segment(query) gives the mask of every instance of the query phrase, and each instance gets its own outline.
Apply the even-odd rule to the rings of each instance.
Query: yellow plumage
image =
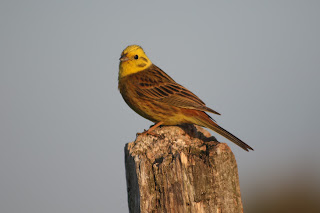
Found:
[[[233,135],[216,124],[210,116],[205,112],[209,112],[219,114],[219,113],[209,108],[194,94],[181,85],[175,82],[172,78],[151,62],[141,47],[137,45],[130,45],[121,54],[119,69],[119,90],[127,104],[136,112],[145,118],[156,123],[153,127],[149,129],[146,133],[150,133],[155,128],[160,125],[177,125],[186,123],[195,124],[209,128],[240,146],[242,148],[247,151],[252,148],[248,145]]]

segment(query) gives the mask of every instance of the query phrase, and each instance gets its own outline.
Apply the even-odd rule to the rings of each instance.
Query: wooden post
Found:
[[[220,143],[206,131],[200,127],[192,125],[186,125],[184,126],[169,126],[159,127],[154,131],[161,136],[142,135],[138,136],[134,142],[126,144],[125,149],[125,162],[129,211],[132,213],[140,212],[145,213],[154,212],[158,213],[162,212],[183,213],[202,213],[206,212],[223,213],[238,213],[243,211],[241,199],[237,166],[235,158],[229,147],[225,143]]]

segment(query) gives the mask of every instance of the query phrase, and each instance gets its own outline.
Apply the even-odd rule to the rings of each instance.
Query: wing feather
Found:
[[[137,94],[142,98],[152,100],[160,101],[169,105],[184,108],[210,112],[221,115],[219,113],[207,107],[203,101],[190,91],[181,85],[177,83],[169,76],[159,68],[155,65],[151,65],[150,67],[143,71],[136,73],[131,76],[132,83],[136,86]]]

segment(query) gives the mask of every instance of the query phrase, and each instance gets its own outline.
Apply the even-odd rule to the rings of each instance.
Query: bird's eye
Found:
[[[136,56],[135,54],[134,59],[138,59],[139,58],[137,54]]]

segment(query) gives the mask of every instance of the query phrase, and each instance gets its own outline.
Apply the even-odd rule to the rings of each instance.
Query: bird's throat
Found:
[[[119,67],[119,79],[128,75],[136,73],[144,70],[151,66],[152,63],[148,64],[146,64],[143,66],[138,66],[130,61],[126,61],[124,62],[120,62]]]

